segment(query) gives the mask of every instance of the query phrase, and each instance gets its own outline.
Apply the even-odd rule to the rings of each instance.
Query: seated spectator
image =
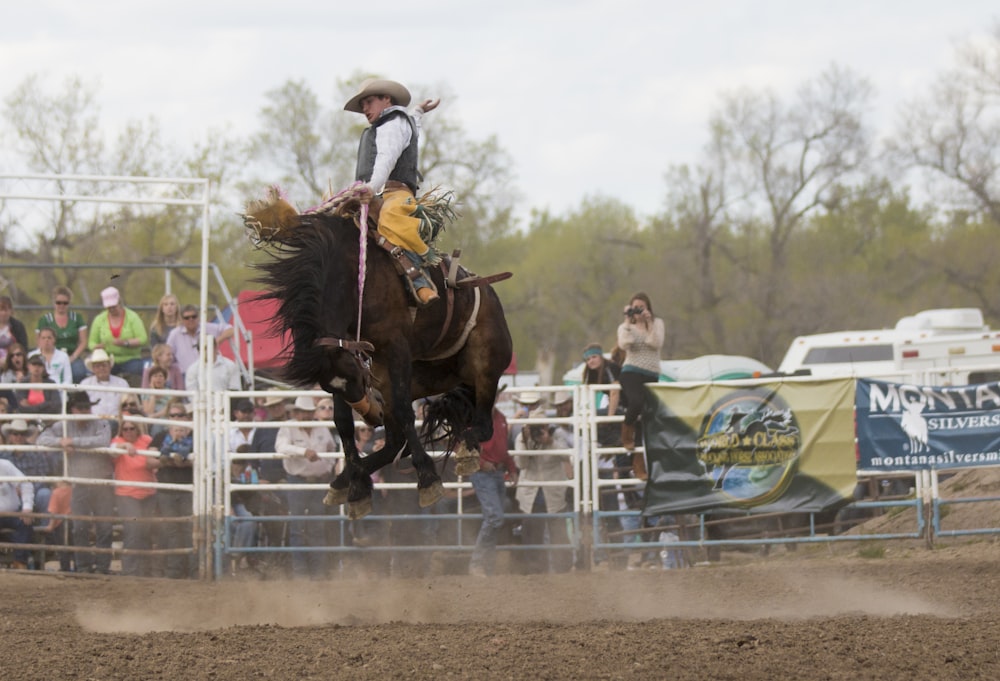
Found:
[[[144,416],[140,396],[136,394],[132,393],[130,394],[122,395],[120,399],[119,412],[122,416],[129,414],[135,416]]]
[[[208,381],[210,389],[214,391],[239,390],[242,386],[239,368],[235,362],[219,353],[217,347],[213,345],[210,351],[214,357],[209,369]],[[184,382],[186,390],[197,391],[199,387],[199,364],[195,362],[189,366],[185,373]]]
[[[110,573],[112,534],[112,523],[108,520],[114,513],[114,493],[111,486],[104,484],[88,484],[84,482],[75,484],[72,496],[72,515],[80,517],[72,522],[73,543],[76,547],[76,568],[78,572]],[[67,476],[74,479],[93,480],[111,480],[114,472],[113,461],[107,453],[97,450],[109,447],[111,439],[111,425],[105,420],[94,418],[53,423],[39,434],[38,445],[62,449],[67,463]],[[85,391],[71,392],[67,400],[67,411],[75,416],[88,415],[95,404]],[[99,553],[88,550],[93,532],[95,548],[108,550]],[[98,519],[91,522],[85,521],[86,516]]]
[[[192,305],[184,305],[181,315],[181,324],[170,333],[167,343],[173,351],[176,361],[182,372],[186,372],[198,360],[200,345],[200,330],[199,307]],[[205,322],[205,333],[215,336],[215,346],[232,337],[234,333],[232,326],[222,323]]]
[[[48,375],[57,383],[68,385],[73,382],[71,363],[68,354],[56,347],[56,335],[54,330],[50,328],[45,328],[37,331],[38,348],[29,353],[29,358],[39,356],[43,358]]]
[[[130,385],[138,386],[141,379],[143,367],[142,353],[148,339],[145,327],[139,315],[133,310],[124,306],[119,290],[114,287],[108,287],[101,291],[102,302],[105,309],[95,317],[91,326],[88,346],[90,351],[103,350],[112,360],[111,366],[113,373],[131,380]]]
[[[28,478],[55,477],[61,473],[61,461],[57,461],[55,453],[42,451],[32,451],[20,449],[8,449],[0,452],[0,459],[5,459],[11,462]],[[18,418],[4,424],[1,429],[6,443],[11,448],[28,446],[37,432],[37,427],[23,419]],[[34,487],[34,513],[47,513],[51,491],[50,482],[36,480],[32,483]]]
[[[121,393],[116,391],[102,390],[88,390],[92,387],[125,388],[129,387],[127,382],[121,377],[112,375],[112,370],[115,360],[104,350],[99,348],[93,351],[86,361],[86,367],[93,373],[80,383],[81,388],[87,389],[91,401],[95,404],[92,413],[106,419],[117,421],[120,414],[120,407]]]
[[[56,414],[61,412],[61,404],[60,392],[54,389],[24,388],[15,391],[18,407],[17,412],[24,414]],[[28,358],[28,374],[21,382],[25,384],[56,384],[49,376],[46,369],[44,360],[41,356],[35,355]]]
[[[71,383],[79,383],[86,375],[84,355],[87,350],[88,336],[88,324],[81,313],[70,309],[73,294],[69,288],[59,285],[52,289],[53,311],[44,314],[36,325],[36,336],[45,328],[52,329],[55,335],[55,347],[67,354],[71,365]]]
[[[118,514],[123,520],[122,544],[126,552],[122,558],[122,574],[133,576],[152,576],[152,561],[149,555],[129,555],[128,550],[148,550],[152,548],[152,527],[145,520],[156,516],[156,488],[120,485],[115,487]],[[160,467],[160,458],[143,453],[151,447],[151,437],[145,433],[145,424],[124,420],[119,423],[119,435],[110,441],[113,448],[120,449],[124,452],[114,457],[114,476],[117,481],[156,483],[155,470]]]
[[[26,349],[29,345],[24,324],[13,316],[13,302],[9,295],[0,295],[0,361],[4,361],[11,346],[15,343]]]
[[[0,373],[0,384],[12,385],[20,382],[27,374],[27,353],[25,347],[18,343],[13,343],[9,347],[5,358],[2,363],[2,373]],[[12,411],[16,411],[17,403],[14,388],[8,388],[0,391],[0,395],[6,398],[8,408]]]
[[[142,398],[142,407],[144,415],[151,418],[167,418],[167,409],[171,399],[168,395],[153,393],[147,393]],[[166,389],[167,372],[161,367],[155,366],[148,372],[149,388],[156,390],[162,390]],[[149,430],[149,434],[154,437],[161,432],[166,430],[166,427],[160,424],[152,424]]]
[[[165,371],[165,388],[176,390],[184,390],[185,386],[183,373],[175,361],[173,350],[166,343],[159,343],[153,347],[151,355],[152,360],[149,366],[144,369],[141,388],[150,388],[149,375],[154,368],[159,368]]]
[[[148,338],[150,346],[155,350],[156,346],[160,344],[165,344],[170,332],[180,324],[180,308],[179,301],[176,295],[169,293],[162,296],[158,305],[154,320],[149,329]]]
[[[16,544],[30,544],[33,540],[32,520],[29,515],[34,511],[33,484],[24,480],[23,482],[0,482],[0,513],[22,513],[18,516],[0,516],[0,527],[13,531],[9,541]],[[13,569],[28,569],[29,551],[23,548],[13,550],[13,561],[11,565]],[[0,477],[25,478],[24,474],[6,459],[0,459]]]
[[[238,451],[241,446],[246,445],[248,449],[252,443],[256,429],[253,424],[255,412],[252,402],[248,399],[240,399],[234,406],[232,412],[234,420],[240,424],[230,429],[228,448],[232,452]]]

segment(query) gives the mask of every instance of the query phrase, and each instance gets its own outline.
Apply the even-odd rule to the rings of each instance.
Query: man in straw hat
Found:
[[[112,523],[108,520],[99,520],[88,524],[82,517],[111,518],[114,514],[114,488],[109,485],[87,485],[83,480],[111,480],[114,472],[113,459],[108,453],[93,450],[110,447],[111,429],[108,420],[94,419],[75,419],[64,422],[54,422],[39,435],[37,445],[62,449],[66,457],[68,477],[81,480],[75,484],[71,504],[71,515],[80,517],[72,522],[72,542],[78,548],[75,559],[77,572],[96,572],[106,574],[110,572],[111,552],[95,553],[83,550],[90,545],[91,524],[94,530],[96,548],[110,549],[112,544]],[[67,409],[70,415],[80,417],[90,414],[95,403],[84,390],[69,393],[67,400]]]
[[[129,384],[125,379],[119,376],[112,375],[112,369],[115,364],[115,357],[102,348],[97,348],[85,361],[86,368],[93,373],[79,383],[80,387],[85,389],[96,386],[111,388],[128,388]],[[120,408],[122,393],[108,390],[88,390],[89,397],[94,404],[93,413],[107,419],[117,419],[120,413]]]
[[[361,85],[359,90],[344,106],[344,110],[363,114],[370,125],[361,135],[355,179],[367,183],[375,194],[381,194],[383,202],[378,220],[378,230],[387,240],[405,250],[407,255],[418,269],[422,266],[429,249],[419,235],[420,220],[411,215],[417,207],[415,196],[419,184],[418,159],[418,140],[422,115],[438,106],[439,100],[426,100],[409,112],[405,108],[412,100],[409,91],[401,84],[395,81],[382,79],[367,79]],[[417,297],[421,305],[427,305],[438,298],[438,294],[422,271],[413,281]]]

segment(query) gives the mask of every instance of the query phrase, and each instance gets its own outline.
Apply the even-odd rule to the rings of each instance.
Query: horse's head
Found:
[[[320,378],[321,386],[329,392],[342,394],[351,407],[370,425],[377,426],[383,424],[383,400],[381,394],[372,384],[369,354],[373,349],[370,343],[333,338],[319,338],[314,344],[324,352],[320,376],[330,376],[325,382]]]

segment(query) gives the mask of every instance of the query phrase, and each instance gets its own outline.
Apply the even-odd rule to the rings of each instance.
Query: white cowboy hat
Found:
[[[306,396],[300,396],[296,398],[292,408],[297,410],[306,411],[315,411],[316,407],[313,398]]]
[[[541,402],[542,398],[540,393],[535,391],[525,391],[516,396],[514,400],[519,403],[526,406],[533,405]]]
[[[29,436],[35,433],[38,429],[33,424],[29,424],[23,419],[15,419],[10,422],[4,424],[0,430],[4,436],[8,436],[13,432],[25,434]]]
[[[85,365],[88,370],[92,370],[92,366],[94,363],[109,362],[112,367],[114,364],[114,357],[110,355],[102,348],[99,348],[94,350],[91,354],[85,361]]]
[[[551,402],[553,406],[557,406],[572,401],[573,397],[572,393],[568,391],[556,391],[553,396]]]
[[[286,403],[287,398],[276,395],[270,395],[265,398],[262,406],[267,407],[273,406]]]
[[[409,105],[411,98],[409,91],[401,84],[395,81],[382,79],[366,79],[362,83],[358,92],[348,100],[344,106],[344,110],[359,113],[363,113],[360,103],[363,98],[373,95],[379,95],[389,96],[394,104],[405,107]]]

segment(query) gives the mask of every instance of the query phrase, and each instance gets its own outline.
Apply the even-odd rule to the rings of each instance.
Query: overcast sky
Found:
[[[672,0],[503,1],[435,0],[402,4],[301,1],[126,0],[34,0],[5,4],[0,30],[0,92],[4,97],[30,73],[42,74],[49,92],[60,90],[64,76],[78,75],[98,84],[103,117],[110,125],[132,118],[158,117],[165,137],[178,143],[201,137],[212,128],[252,133],[266,92],[291,79],[305,79],[327,105],[338,81],[359,71],[379,73],[404,83],[446,84],[456,97],[444,103],[474,138],[494,135],[513,158],[519,187],[531,207],[550,209],[558,215],[572,209],[584,196],[598,193],[620,198],[644,216],[660,211],[665,193],[663,175],[670,165],[695,161],[706,138],[707,122],[722,93],[739,87],[772,88],[783,96],[836,62],[870,79],[876,92],[875,124],[885,133],[901,103],[925,89],[936,75],[953,64],[955,45],[986,33],[1000,15],[996,0],[770,0],[679,2]],[[435,96],[435,92],[413,92],[415,100]]]

